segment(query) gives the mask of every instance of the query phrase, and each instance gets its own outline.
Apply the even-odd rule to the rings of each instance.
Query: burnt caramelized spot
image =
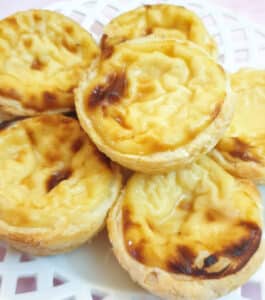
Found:
[[[127,250],[131,257],[140,262],[144,263],[144,255],[143,255],[145,243],[144,239],[143,239],[136,243],[133,243],[133,241],[129,240],[126,241],[125,244]],[[130,208],[124,207],[122,211],[122,224],[123,232],[126,233],[126,231],[130,230],[134,228],[139,227],[139,225],[135,223],[131,220],[131,213],[129,209]]]
[[[27,117],[17,117],[11,120],[7,120],[0,123],[0,130],[3,130],[13,125],[17,122],[25,119]]]
[[[7,19],[6,17],[6,22],[8,22],[8,24],[14,27],[18,26],[18,24],[16,18],[12,17],[8,17]]]
[[[39,22],[42,21],[42,18],[37,12],[33,14],[33,18],[35,22]]]
[[[149,27],[147,29],[146,27],[145,35],[149,35],[153,33],[153,29]]]
[[[72,53],[76,53],[78,50],[78,46],[80,45],[76,44],[72,44],[70,43],[65,39],[63,39],[62,42],[63,47],[67,49],[68,51]]]
[[[11,99],[20,100],[22,99],[22,97],[16,90],[12,88],[8,88],[6,89],[0,88],[0,96],[6,97]]]
[[[261,240],[262,232],[260,228],[257,224],[250,222],[241,222],[240,221],[239,226],[244,227],[248,234],[249,235],[244,237],[239,241],[235,243],[223,251],[224,252],[226,256],[233,257],[233,259],[237,259],[244,265],[251,257],[255,252],[257,249],[259,245]]]
[[[35,58],[32,63],[31,65],[31,69],[38,70],[42,70],[45,66],[45,64],[41,62],[39,58]]]
[[[112,169],[112,163],[110,159],[103,153],[98,150],[99,149],[95,149],[94,153],[98,158],[108,169]]]
[[[193,210],[193,205],[192,201],[184,201],[186,200],[182,201],[181,202],[177,207],[177,209],[180,209],[185,211],[190,212]]]
[[[152,5],[148,4],[146,4],[144,5],[145,9],[151,9],[152,7]]]
[[[45,104],[45,107],[48,108],[53,108],[57,107],[57,99],[56,95],[51,92],[47,91],[46,90],[43,94],[43,100]]]
[[[218,259],[216,255],[211,255],[209,256],[204,259],[204,263],[203,268],[208,268],[218,262]]]
[[[167,264],[168,271],[179,274],[191,275],[195,277],[215,279],[236,273],[244,267],[257,250],[260,244],[262,233],[261,229],[257,224],[249,222],[241,222],[237,225],[245,229],[246,233],[244,237],[240,240],[223,249],[222,251],[219,251],[211,255],[204,259],[204,263],[202,268],[198,268],[197,266],[194,266],[194,262],[195,256],[191,250],[187,247],[177,247],[177,259],[171,259]],[[206,270],[218,262],[220,257],[225,257],[230,258],[231,263],[219,271],[210,272]]]
[[[128,125],[126,121],[122,115],[119,115],[114,118],[114,119],[119,125],[125,129],[128,129],[129,130],[133,128],[129,125]]]
[[[213,209],[208,209],[205,214],[206,220],[208,220],[210,222],[214,222],[223,220],[227,218],[224,213],[219,210]]]
[[[105,34],[104,33],[100,41],[100,43],[101,55],[102,59],[106,59],[112,56],[114,49],[114,47],[113,46],[108,44],[107,39],[108,41],[108,36]]]
[[[78,119],[76,111],[71,111],[63,113],[64,116],[72,118],[76,120],[78,120]]]
[[[67,179],[71,176],[72,172],[71,169],[67,168],[68,169],[63,169],[56,172],[50,176],[47,180],[46,185],[46,189],[48,193],[50,191],[55,187],[62,181]]]
[[[25,47],[29,49],[32,45],[32,39],[28,39],[28,38],[24,40],[23,43]]]
[[[223,105],[223,102],[221,102],[217,104],[211,115],[212,120],[215,120],[220,113]]]
[[[71,35],[73,32],[73,27],[71,26],[65,26],[64,28],[65,32]]]
[[[249,152],[250,145],[249,147],[249,145],[238,138],[233,138],[234,145],[234,149],[228,153],[232,156],[240,159],[244,161],[252,161],[258,163],[259,163],[259,160],[255,157],[253,157]]]
[[[37,143],[35,135],[33,130],[32,130],[28,128],[26,128],[26,133],[29,139],[29,140],[32,145],[36,145]]]
[[[107,77],[107,81],[105,85],[99,85],[94,88],[92,92],[89,96],[88,99],[88,103],[90,108],[93,108],[99,105],[103,105],[115,103],[115,102],[119,101],[124,94],[127,86],[127,82],[125,73],[124,72],[122,73],[118,73],[112,74]]]
[[[79,151],[82,147],[84,144],[84,139],[80,137],[75,140],[74,141],[71,146],[71,149],[73,153],[75,153]]]
[[[178,246],[176,250],[176,251],[178,255],[178,259],[177,260],[169,261],[168,266],[169,269],[175,273],[180,273],[188,275],[191,275],[193,272],[193,263],[196,256],[192,250],[189,247],[185,246]]]

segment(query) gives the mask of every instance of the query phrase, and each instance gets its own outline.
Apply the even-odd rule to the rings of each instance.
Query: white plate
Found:
[[[147,294],[131,281],[127,273],[123,271],[114,258],[105,231],[92,242],[69,254],[45,258],[31,258],[7,247],[6,245],[0,243],[0,299],[11,300],[98,300],[100,299],[111,300],[153,300],[157,298]],[[211,5],[204,0],[172,0],[162,2],[182,5],[192,9],[202,17],[208,29],[218,42],[220,51],[220,61],[228,71],[234,71],[241,67],[248,66],[265,68],[265,32],[262,28],[252,24],[230,11]],[[143,3],[158,3],[158,1],[146,1],[136,0],[132,1],[118,0],[89,0],[75,0],[64,2],[59,2],[47,8],[58,11],[75,19],[93,34],[98,41],[102,28],[111,18],[126,10],[136,7]],[[260,300],[265,300],[265,265],[259,270],[244,287],[223,298],[223,300],[241,300],[245,299]],[[265,188],[262,192],[265,200]]]

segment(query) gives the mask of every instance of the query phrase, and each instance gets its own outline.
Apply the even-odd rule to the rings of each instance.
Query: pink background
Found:
[[[235,12],[242,13],[240,14],[244,15],[257,23],[265,25],[265,0],[208,0],[221,6],[229,8]],[[47,5],[50,3],[56,2],[58,0],[0,0],[0,18],[1,18],[18,10],[21,10],[29,8],[39,8]]]

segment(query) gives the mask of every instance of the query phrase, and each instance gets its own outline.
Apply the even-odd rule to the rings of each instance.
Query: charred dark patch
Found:
[[[56,108],[57,106],[57,96],[54,94],[48,91],[45,91],[43,94],[43,100],[45,104],[45,107],[48,108]]]
[[[135,245],[132,243],[131,245],[131,241],[128,241],[127,244],[127,249],[129,253],[131,256],[132,257],[139,262],[144,263],[145,259],[144,254],[144,240],[142,240]]]
[[[32,39],[25,39],[23,42],[25,47],[28,49],[31,48],[32,44]]]
[[[100,41],[101,57],[103,59],[107,59],[111,57],[113,53],[114,49],[114,47],[108,43],[108,36],[105,34],[104,33]]]
[[[147,4],[146,4],[143,6],[147,9],[151,9],[153,5]]]
[[[181,202],[177,207],[177,209],[180,209],[185,211],[190,212],[193,210],[193,205],[192,201],[181,201]]]
[[[176,251],[177,251],[179,257],[177,261],[173,263],[169,263],[169,264],[175,271],[173,272],[178,272],[184,274],[191,275],[193,272],[193,263],[196,256],[192,250],[186,246],[178,246]]]
[[[125,129],[129,130],[132,129],[130,125],[128,125],[126,121],[122,115],[119,115],[114,118],[117,123],[122,127]]]
[[[59,161],[60,160],[60,156],[58,152],[52,151],[47,151],[44,155],[46,160],[48,164],[49,165],[53,165],[54,163]]]
[[[83,147],[84,143],[84,139],[80,137],[75,140],[74,141],[71,146],[71,149],[73,153],[76,153],[77,152]]]
[[[42,18],[37,12],[33,14],[33,18],[35,22],[39,22],[42,21]]]
[[[50,191],[55,187],[62,181],[67,179],[71,176],[72,172],[71,169],[62,169],[64,170],[60,170],[51,175],[47,180],[46,185],[46,189],[48,193]]]
[[[64,116],[72,118],[76,120],[78,120],[78,117],[76,111],[71,111],[63,113]]]
[[[98,158],[107,168],[112,169],[112,163],[110,159],[103,153],[96,149],[95,150],[95,154]]]
[[[8,88],[6,89],[0,88],[0,96],[1,96],[12,99],[19,100],[19,102],[22,98],[22,97],[16,90],[12,88]]]
[[[67,49],[68,51],[72,53],[76,53],[78,50],[78,46],[80,45],[76,44],[72,44],[70,43],[65,39],[63,39],[62,42],[63,47]]]
[[[153,29],[149,27],[150,28],[146,28],[145,35],[149,35],[153,33]]]
[[[228,153],[230,154],[230,155],[236,158],[240,159],[244,161],[252,161],[258,163],[259,163],[259,160],[255,157],[249,153],[250,147],[250,146],[238,138],[233,138],[234,142],[234,149]]]
[[[8,22],[8,24],[14,27],[18,26],[18,24],[16,18],[12,17],[8,17],[10,18],[6,18],[6,22]]]
[[[7,120],[0,123],[0,130],[3,130],[15,124],[16,122],[26,119],[26,117],[17,117],[11,120]]]
[[[88,99],[89,107],[92,108],[96,107],[96,106],[105,104],[105,105],[114,103],[119,101],[124,94],[127,86],[127,82],[125,73],[116,73],[118,74],[113,74],[108,76],[107,81],[105,85],[99,85],[95,87],[91,94],[90,94]]]
[[[223,105],[223,102],[222,102],[218,104],[217,104],[214,110],[213,111],[211,116],[212,120],[215,120],[220,113]]]
[[[178,274],[182,274],[190,276],[197,277],[204,279],[215,279],[233,274],[237,272],[243,268],[254,254],[257,250],[260,244],[262,233],[260,227],[256,224],[249,222],[242,222],[237,225],[245,228],[246,232],[245,236],[240,240],[223,249],[222,251],[219,251],[211,255],[204,259],[204,263],[202,268],[198,268],[194,263],[195,256],[191,250],[187,247],[177,247],[176,252],[176,258],[172,259],[167,263],[167,267],[168,271]],[[220,257],[230,258],[231,262],[221,270],[212,272],[206,270],[217,263]]]
[[[127,251],[130,255],[132,257],[136,260],[143,263],[145,259],[144,258],[144,253],[145,243],[144,239],[141,240],[136,243],[129,239],[125,240],[125,244]],[[122,213],[122,220],[123,232],[126,237],[126,232],[134,228],[139,227],[139,225],[135,223],[131,220],[131,213],[128,207],[124,207]]]
[[[208,257],[204,259],[204,263],[203,268],[208,268],[218,262],[218,257],[215,255],[212,255],[208,256]]]
[[[70,36],[73,32],[74,31],[72,26],[65,26],[64,28],[65,32],[69,34]]]
[[[37,142],[35,136],[34,132],[28,128],[27,127],[26,132],[28,137],[32,145],[36,145]]]
[[[41,70],[45,67],[45,64],[41,62],[39,58],[35,58],[32,63],[31,65],[31,69],[40,71]]]
[[[227,217],[223,214],[224,213],[220,211],[215,209],[208,209],[206,212],[205,216],[207,221],[210,222],[214,222],[219,221],[226,218]]]
[[[261,238],[262,233],[260,227],[256,224],[249,222],[242,222],[238,225],[245,228],[248,234],[246,236],[236,243],[232,245],[223,251],[225,255],[229,257],[233,257],[235,259],[237,258],[245,264],[255,252],[260,244]]]

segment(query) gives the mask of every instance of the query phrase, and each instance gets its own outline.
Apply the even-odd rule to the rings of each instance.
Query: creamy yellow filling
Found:
[[[0,132],[0,219],[11,225],[21,227],[32,227],[55,228],[59,226],[86,226],[91,220],[90,218],[96,210],[102,206],[103,214],[107,212],[108,203],[114,178],[110,167],[105,159],[90,142],[76,120],[59,116],[46,116],[22,121]]]
[[[111,58],[101,61],[95,77],[90,80],[84,96],[86,111],[96,131],[105,142],[114,149],[123,153],[144,155],[163,151],[174,150],[191,142],[196,136],[204,131],[213,121],[217,117],[226,96],[226,82],[225,75],[220,66],[204,53],[190,44],[177,42],[173,40],[161,40],[157,41],[145,40],[138,40],[116,46]]]

